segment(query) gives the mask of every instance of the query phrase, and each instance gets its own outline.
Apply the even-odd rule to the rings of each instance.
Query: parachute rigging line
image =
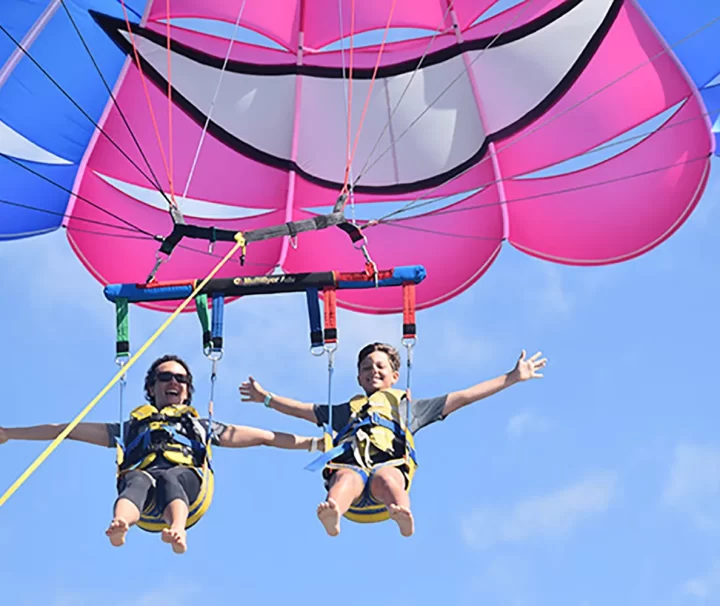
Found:
[[[530,201],[535,199],[554,196],[559,194],[582,190],[627,180],[670,169],[704,159],[708,159],[710,155],[704,155],[668,165],[629,174],[614,178],[559,190],[554,190],[534,195],[508,199],[504,203],[517,203]],[[481,241],[494,241],[501,242],[505,239],[454,233],[402,224],[407,218],[392,219],[389,217],[412,210],[404,207],[388,214],[384,218],[376,220],[361,227],[363,231],[373,226],[380,225],[443,236]],[[456,209],[451,208],[433,213],[433,217],[445,214],[461,213],[466,211],[495,206],[500,204],[498,201]],[[0,203],[10,204],[50,213],[54,212],[10,202],[0,199]],[[213,256],[212,253],[180,245],[176,245],[183,249]],[[419,204],[414,205],[412,211],[434,202],[432,200],[428,201],[423,198]],[[135,236],[108,234],[96,232],[89,232],[104,236],[133,238]],[[117,229],[129,229],[86,219],[81,219]],[[147,234],[147,236],[157,240],[160,237]],[[72,231],[85,231],[74,227]],[[246,261],[247,266],[257,265]],[[250,235],[254,232],[246,232],[246,236]]]
[[[301,2],[297,16],[295,34],[297,41],[295,53],[295,63],[298,68],[303,65],[304,57],[305,4]],[[293,169],[287,172],[287,187],[285,201],[285,219],[291,221],[293,217],[293,201],[295,197],[297,174]],[[301,128],[299,116],[296,112],[293,116],[290,144],[290,153],[291,161],[297,161]],[[283,238],[278,259],[275,266],[279,268],[286,262],[288,251],[288,245],[297,250],[297,235],[292,229],[287,238]],[[296,109],[301,103],[302,93],[302,79],[297,77],[294,84],[295,102]]]
[[[352,92],[352,80],[354,37],[355,5],[355,0],[351,0],[351,34],[349,79],[349,86],[347,96],[347,157],[344,181],[340,194],[341,200],[345,197],[340,208],[343,211],[348,197],[352,202],[353,225],[362,236],[363,242],[361,249],[366,259],[377,272],[377,269],[367,249],[367,238],[360,232],[355,220],[353,188],[351,184],[352,164],[357,148],[364,121],[366,116],[380,63],[391,24],[397,0],[393,0],[379,50],[363,108],[360,117],[352,149],[350,148],[351,134]],[[343,17],[341,9],[340,22],[342,24]],[[345,72],[343,68],[343,78],[345,78]],[[353,242],[358,241],[353,237]]]
[[[92,63],[121,118],[140,154],[148,168],[154,180],[149,180],[161,194],[169,202],[163,190],[158,178],[153,169],[139,142],[115,96],[100,68],[86,41],[66,3],[66,0],[61,0],[61,3],[70,21],[89,57]]]
[[[389,213],[383,217],[360,227],[363,231],[377,225],[381,225],[443,236],[481,241],[496,241],[501,242],[503,238],[495,238],[458,234],[403,224],[407,219],[403,218],[392,219],[391,217],[410,210],[415,210],[434,202],[423,197],[414,201],[412,209],[407,206]],[[532,196],[528,196],[506,200],[506,203],[516,203],[604,185],[629,179],[665,170],[703,159],[707,159],[710,155],[705,155],[641,172],[628,174],[615,178],[560,190],[555,190]],[[154,235],[111,213],[103,208],[96,205],[86,198],[69,191],[73,195],[102,211],[125,223],[131,227],[120,226],[80,217],[76,217],[72,220],[82,221],[118,230],[135,231],[144,235],[110,234],[73,227],[72,231],[92,234],[108,237],[138,239],[150,238],[156,240],[164,240],[161,236]],[[491,207],[499,204],[499,202],[492,202],[459,209],[448,209],[441,211],[436,211],[433,216],[438,215],[464,212],[480,208]],[[66,214],[6,200],[0,199],[0,204],[10,205],[59,216]],[[173,246],[192,252],[221,258],[210,252],[178,244]],[[37,175],[59,187],[65,188],[43,175]],[[245,266],[260,265],[252,262],[246,261]],[[13,158],[7,158],[32,171]],[[286,226],[279,226],[273,229],[284,229]],[[682,122],[689,122],[698,118],[692,118]],[[252,232],[245,233],[250,236],[252,241]],[[591,150],[577,157],[595,151]],[[676,125],[670,125],[662,128],[668,128]],[[196,228],[209,230],[212,228]],[[185,226],[191,229],[195,226]],[[218,233],[224,230],[217,230]]]
[[[478,236],[463,234],[458,234],[414,226],[404,225],[401,222],[407,219],[397,219],[383,222],[383,224],[393,228],[397,228],[435,235],[448,236],[448,237],[478,241],[486,241],[499,243],[503,242],[506,238],[498,237]]]
[[[167,67],[168,71],[167,82],[167,96],[168,128],[168,146],[169,164],[168,177],[171,201],[177,206],[175,195],[174,182],[174,162],[173,129],[173,122],[172,118],[173,114],[172,93],[172,66],[171,41],[170,0],[166,0],[166,29],[167,51]],[[159,144],[162,147],[158,133],[157,132]],[[148,105],[150,105],[149,97],[148,99]]]
[[[652,63],[669,51],[686,42],[720,20],[720,15],[689,34],[673,45],[669,45],[649,59],[637,65],[611,82],[587,95],[576,103],[555,116],[550,118],[539,119],[533,127],[512,141],[507,142],[498,148],[494,154],[489,152],[482,160],[461,172],[442,184],[433,188],[417,199],[424,199],[434,191],[457,179],[470,170],[476,168],[489,159],[519,142],[527,136],[536,132],[541,128],[551,123],[622,80],[641,68]],[[452,86],[465,72],[461,72],[420,114],[417,118],[410,123],[395,141],[397,143],[413,126]],[[390,146],[383,151],[381,155],[372,162],[357,178],[354,185],[393,148]],[[409,209],[416,200],[407,203]],[[482,55],[479,55],[469,64],[471,65]],[[394,214],[400,211],[394,211]]]
[[[407,219],[403,218],[394,219],[390,218],[403,212],[407,212],[412,209],[404,207],[381,218],[361,227],[363,231],[369,228],[380,224],[403,229],[443,236],[481,241],[494,241],[501,242],[504,238],[494,238],[462,234],[458,234],[403,224]],[[81,229],[73,226],[72,231],[93,234],[105,237],[144,239],[149,238],[162,241],[163,238],[145,231],[101,208],[82,196],[76,196],[98,209],[128,224],[130,228],[81,217],[75,217],[74,220],[81,221],[119,230],[132,231],[144,234],[136,236],[124,234],[112,234]],[[708,156],[701,156],[692,159],[638,173],[634,173],[613,179],[560,190],[555,190],[536,195],[506,200],[506,203],[516,203],[594,187],[622,181],[675,167],[702,159]],[[10,205],[58,216],[66,216],[62,213],[6,200],[0,199],[0,204]],[[448,209],[444,211],[438,211],[433,215],[438,215],[450,213],[458,213],[480,208],[495,206],[499,202],[493,202],[460,209]],[[210,252],[174,243],[173,248],[178,247],[184,250],[220,258]],[[418,209],[433,202],[421,198],[416,201],[412,210]],[[38,175],[59,187],[64,187],[42,175]],[[260,265],[255,263],[246,261],[245,266]],[[250,235],[249,241],[253,241],[252,232],[246,232],[246,236]],[[698,118],[692,118],[682,122],[689,122]],[[193,230],[194,226],[185,226],[185,227]],[[274,229],[282,229],[286,226],[280,226]],[[12,161],[18,163],[14,158],[8,158]],[[668,128],[676,125],[670,125],[662,128]],[[209,230],[212,228],[196,228]],[[590,153],[595,150],[591,151],[580,155]],[[26,167],[18,162],[20,166]],[[73,196],[77,194],[70,192]]]
[[[83,217],[73,217],[73,221],[81,221],[113,229],[132,232],[136,232],[140,235],[120,234],[116,234],[87,230],[73,226],[71,230],[65,225],[61,225],[62,228],[73,232],[92,234],[104,237],[120,238],[144,240],[151,239],[162,242],[164,237],[152,234],[110,213],[115,218],[128,224],[131,227],[125,227]],[[56,216],[66,217],[67,214],[21,203],[0,199],[0,204],[8,205],[44,213]],[[216,255],[210,252],[183,245],[175,245],[181,249],[195,253],[206,255],[219,259],[221,255]],[[109,212],[104,209],[96,205],[88,199],[78,195],[73,192],[68,192],[72,195],[94,207],[104,212]],[[52,184],[64,189],[64,187],[52,180],[41,175],[37,175],[44,178]],[[246,261],[245,265],[250,266],[261,266],[261,264]]]
[[[349,156],[351,114],[349,94],[348,75],[346,66],[345,53],[344,17],[343,4],[343,0],[338,0],[338,21],[340,30],[341,62],[345,106],[346,122],[346,166],[350,165],[350,154]],[[355,211],[355,204],[354,191],[351,186],[348,191],[352,217],[351,220],[353,224],[357,225]],[[352,42],[355,38],[352,29],[350,35],[352,49]],[[352,172],[352,166],[350,166],[350,181],[353,181]]]
[[[147,236],[157,239],[157,238],[148,232],[144,232],[139,228],[135,226],[131,227],[118,226],[92,219],[81,217],[75,217],[74,220],[80,221],[114,229],[142,233]],[[0,204],[3,204],[56,216],[63,217],[67,217],[66,213],[42,208],[26,204],[14,202],[8,200],[0,199]],[[56,185],[53,181],[52,183]]]
[[[154,238],[154,235],[140,228],[123,218],[92,202],[86,198],[74,192],[70,189],[37,171],[11,156],[4,153],[0,152],[0,156],[37,176],[69,194],[77,198],[86,202],[93,207],[100,211],[125,224],[131,228],[139,232]]]
[[[346,147],[346,163],[345,178],[341,192],[341,194],[345,193],[348,187],[349,181],[349,173],[351,162],[352,117],[353,69],[354,47],[355,21],[355,0],[351,0],[350,40],[348,78],[347,79],[348,89],[347,96],[348,100],[347,105],[347,124]],[[344,15],[340,15],[340,24],[344,20]]]
[[[424,109],[399,135],[388,148],[383,151],[379,157],[368,166],[370,159],[375,151],[383,135],[411,84],[430,48],[436,34],[434,34],[418,64],[415,69],[396,105],[389,117],[385,128],[379,136],[358,176],[355,180],[353,186],[357,185],[361,178],[397,144],[408,132],[450,89],[461,78],[465,75],[471,78],[470,68],[502,36],[520,19],[532,4],[532,0],[529,0],[513,19],[509,21],[507,25],[491,39],[487,46],[483,48],[469,64],[466,63],[464,68]],[[448,0],[446,10],[443,16],[443,22],[448,14],[454,15],[453,0]],[[458,36],[459,26],[454,18],[453,28]],[[462,41],[458,38],[457,46]]]
[[[668,165],[654,168],[624,176],[604,180],[593,183],[570,187],[558,190],[506,200],[505,204],[515,203],[553,196],[560,194],[573,192],[594,187],[623,181],[651,174],[702,160],[706,160],[705,173],[705,177],[709,171],[712,154],[708,153],[691,159],[681,161]],[[439,216],[464,212],[499,205],[499,201],[490,203],[478,204],[458,209],[454,209],[450,208],[433,213],[433,216]],[[431,230],[422,230],[413,226],[399,225],[397,224],[405,219],[398,219],[384,222],[383,224],[406,229],[418,231],[429,231]],[[440,232],[431,231],[430,233],[436,233],[440,235],[456,236],[456,234],[451,234]],[[705,178],[700,181],[704,182]]]
[[[156,331],[140,348],[115,375],[111,380],[99,393],[66,427],[7,490],[0,498],[0,508],[6,502],[39,466],[73,430],[80,422],[121,378],[177,317],[214,276],[230,259],[242,245],[242,234],[238,233],[238,238],[235,245],[211,271],[191,292]]]
[[[138,69],[150,116],[154,131],[156,136],[161,157],[167,178],[171,186],[170,199],[169,203],[171,208],[177,208],[177,203],[173,195],[170,171],[167,158],[164,150],[156,118],[149,95],[146,78],[142,68],[139,55],[135,41],[125,3],[125,0],[120,0],[125,18],[125,22],[130,40],[137,69]]]
[[[117,238],[121,238],[133,240],[140,240],[147,241],[147,237],[142,235],[116,234],[109,234],[105,232],[101,232],[73,227],[72,232],[75,233],[83,233],[100,236],[106,237]],[[65,230],[69,229],[64,225],[59,226]]]
[[[496,186],[497,194],[499,199],[503,230],[502,236],[505,240],[509,235],[509,218],[505,202],[507,197],[502,176],[503,176],[498,159],[494,153],[494,141],[488,141],[487,153],[492,160],[492,167],[495,178],[499,180]],[[481,97],[475,73],[471,69],[472,63],[469,59],[467,54],[463,53],[462,57],[463,63],[466,67],[466,72],[480,120],[484,124],[488,124],[487,115]],[[464,38],[460,29],[456,11],[453,9],[450,10],[453,26],[458,44],[464,43]],[[529,1],[525,6],[526,10],[530,5]],[[481,56],[487,48],[480,54]],[[473,61],[478,61],[476,57]]]
[[[218,81],[203,128],[193,160],[182,196],[183,198],[187,197],[190,186],[206,135],[211,118],[226,70],[242,16],[243,15],[247,0],[243,0],[235,23],[233,31],[219,76]]]
[[[118,145],[116,141],[105,132],[100,126],[44,68],[40,64],[4,26],[0,23],[0,29],[12,42],[17,48],[21,50],[24,54],[63,95],[80,111],[83,116],[87,118],[100,133],[130,162],[151,185],[156,186],[152,180],[134,160]]]
[[[361,176],[364,173],[371,158],[377,149],[386,131],[390,130],[389,137],[391,141],[390,149],[394,148],[397,142],[392,127],[392,121],[400,105],[416,76],[423,64],[438,34],[445,31],[445,25],[446,19],[453,5],[454,0],[450,0],[441,18],[441,22],[434,30],[419,60],[417,65],[410,75],[408,81],[394,106],[390,112],[388,119],[373,145],[363,166],[360,171]],[[353,179],[354,183],[358,182]]]
[[[705,119],[719,108],[712,108],[691,118],[684,119],[671,124],[667,123],[651,131],[616,139],[602,145],[581,153],[572,158],[575,159],[589,156],[591,154],[609,149],[615,146],[646,137],[652,134],[687,124],[699,119]],[[449,181],[427,191],[423,195],[412,200],[400,208],[390,212],[360,228],[364,230],[376,224],[388,224],[392,222],[386,220],[405,212],[413,211],[433,203],[429,198],[434,191],[452,181],[454,178]],[[500,181],[515,179],[537,171],[533,170],[503,177],[499,179],[494,179],[478,185],[476,189],[483,189]],[[584,187],[593,187],[604,183],[591,183]],[[634,173],[619,180],[640,175],[639,173]],[[544,194],[563,193],[559,191]],[[486,206],[491,206],[497,203],[491,203]],[[405,220],[401,217],[400,221]]]
[[[150,239],[163,242],[162,236],[154,235],[135,226],[129,227],[125,227],[99,221],[82,217],[73,217],[73,221],[81,221],[113,229],[139,233],[138,235],[126,234],[114,234],[103,232],[88,230],[73,226],[71,230],[64,224],[59,227],[73,232],[90,234],[103,237],[133,239],[146,241]],[[65,213],[50,210],[6,200],[0,199],[0,204],[13,206],[57,216],[66,217]],[[209,256],[220,259],[221,255],[216,255],[210,252],[182,245],[178,245],[179,248],[191,252]],[[266,266],[256,263],[250,262],[246,262],[246,266]],[[89,200],[78,196],[78,198],[92,204]]]
[[[345,180],[341,194],[348,188],[350,176],[350,169],[359,143],[359,139],[370,101],[380,63],[383,54],[393,15],[397,4],[397,0],[393,0],[391,6],[390,11],[383,35],[382,41],[378,50],[376,61],[363,108],[361,114],[351,153],[350,152],[346,170]],[[354,6],[355,0],[352,0],[353,6],[353,20],[355,7]]]

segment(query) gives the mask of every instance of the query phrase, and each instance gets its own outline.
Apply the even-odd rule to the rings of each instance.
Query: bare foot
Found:
[[[171,544],[174,553],[179,554],[185,553],[187,549],[186,538],[186,530],[183,528],[178,529],[171,527],[162,530],[161,537],[163,542]]]
[[[119,518],[114,518],[106,531],[106,534],[109,538],[112,545],[116,547],[122,546],[125,542],[125,538],[129,528],[127,521]]]
[[[390,505],[389,510],[391,519],[393,519],[397,524],[400,530],[401,536],[408,537],[412,535],[414,531],[414,520],[411,511],[407,508],[396,505]]]
[[[327,501],[320,504],[317,509],[317,515],[329,536],[337,536],[340,532],[340,512],[336,502],[330,498]]]

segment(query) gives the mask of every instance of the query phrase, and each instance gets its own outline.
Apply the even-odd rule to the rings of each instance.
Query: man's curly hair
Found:
[[[155,405],[155,399],[152,393],[152,388],[156,380],[156,372],[158,367],[165,362],[174,361],[182,365],[186,372],[188,377],[187,390],[188,396],[185,403],[189,405],[192,400],[192,396],[194,392],[193,377],[188,365],[184,360],[177,356],[172,354],[167,354],[155,360],[147,371],[144,384],[145,396],[146,400],[151,404]]]

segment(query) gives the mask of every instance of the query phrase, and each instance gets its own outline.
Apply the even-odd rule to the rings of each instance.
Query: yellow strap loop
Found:
[[[165,321],[157,331],[153,334],[115,375],[112,379],[100,392],[81,412],[51,443],[0,498],[0,507],[2,507],[5,503],[29,477],[73,430],[79,423],[149,347],[167,328],[208,282],[236,252],[240,248],[245,246],[245,241],[242,233],[238,232],[235,237],[236,243],[233,247],[208,275]]]

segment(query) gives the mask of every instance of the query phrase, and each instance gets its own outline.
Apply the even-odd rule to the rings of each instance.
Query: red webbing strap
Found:
[[[336,272],[336,282],[368,282],[376,279],[375,272],[372,265],[368,265],[365,272]],[[383,270],[378,272],[377,273],[377,279],[379,280],[392,278],[393,274],[393,270]]]
[[[323,287],[324,299],[324,337],[325,343],[337,343],[337,310],[336,291],[335,287]]]
[[[403,339],[416,339],[416,323],[415,314],[416,310],[415,287],[415,283],[403,283]]]
[[[180,286],[191,286],[195,288],[199,280],[189,279],[186,280],[178,280],[162,281],[162,282],[154,280],[147,283],[137,283],[135,284],[137,288],[142,289],[151,290],[155,288],[160,288]]]

